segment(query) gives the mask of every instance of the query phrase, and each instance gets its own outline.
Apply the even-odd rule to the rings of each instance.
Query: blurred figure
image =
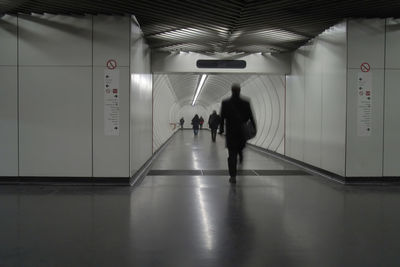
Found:
[[[202,116],[200,116],[200,129],[202,129],[204,122],[204,120]]]
[[[231,98],[224,100],[221,105],[221,110],[220,134],[224,133],[224,123],[226,120],[226,146],[228,149],[229,154],[228,159],[228,165],[230,177],[229,182],[234,184],[236,183],[237,165],[237,156],[241,164],[243,160],[243,149],[247,141],[243,130],[245,125],[249,120],[256,131],[256,126],[251,107],[250,102],[247,101],[240,98],[240,84],[233,84],[231,88],[232,94]]]
[[[216,112],[215,109],[212,114],[209,117],[208,123],[211,130],[211,135],[213,143],[214,142],[216,141],[216,136],[218,127],[220,123],[221,118],[220,117]]]
[[[196,137],[197,135],[199,130],[200,120],[198,115],[196,114],[193,118],[191,123],[193,128],[194,134]]]
[[[183,126],[185,121],[183,117],[182,117],[179,122],[180,124],[181,130],[183,130]]]

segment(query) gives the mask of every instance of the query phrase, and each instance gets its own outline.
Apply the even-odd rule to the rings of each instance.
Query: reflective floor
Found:
[[[400,266],[400,187],[345,186],[329,181],[324,178],[305,175],[259,176],[239,176],[237,186],[230,186],[225,176],[156,175],[146,177],[138,187],[78,186],[0,186],[0,266],[169,266],[173,267],[210,266]],[[177,134],[154,165],[154,169],[224,169],[226,162],[222,138],[215,145],[210,143],[208,132],[203,130],[194,142],[194,150],[189,143],[194,140],[189,130]],[[296,168],[248,150],[243,169],[292,169]]]

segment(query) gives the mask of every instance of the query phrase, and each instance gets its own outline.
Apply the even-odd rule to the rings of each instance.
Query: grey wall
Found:
[[[50,15],[22,15],[18,17],[19,31],[18,47],[19,59],[19,166],[21,176],[92,176],[92,171],[92,16],[78,17],[70,17]]]
[[[348,24],[348,51],[347,108],[348,112],[347,133],[347,165],[346,172],[347,176],[382,176],[383,148],[383,112],[384,84],[384,62],[385,40],[385,20],[378,19],[376,20],[350,20]],[[358,90],[357,86],[358,74],[361,73],[360,66],[363,61],[369,63],[371,67],[372,83],[372,128],[370,136],[359,136],[357,131],[358,127],[357,110],[358,104]]]
[[[151,100],[152,86],[150,71],[150,51],[146,46],[136,25],[130,22],[135,20],[129,17],[99,16],[66,16],[45,14],[37,15],[3,16],[0,20],[0,38],[2,42],[2,48],[0,52],[0,74],[2,82],[0,86],[0,176],[33,176],[128,177],[136,170],[151,156],[152,146]],[[106,62],[110,59],[116,60],[117,68],[113,71],[118,74],[118,87],[120,128],[118,135],[106,135],[104,128],[104,95]]]
[[[399,91],[400,78],[399,74],[400,64],[400,51],[399,47],[400,39],[399,21],[394,19],[361,19],[357,20],[350,20],[348,25],[349,45],[348,84],[347,104],[348,112],[347,135],[347,176],[361,176],[365,177],[384,176],[400,176],[399,159],[400,143],[398,139],[400,131],[400,124],[398,118],[400,107],[397,102]],[[359,65],[365,61],[371,66],[370,75],[372,80],[371,107],[371,133],[367,136],[360,136],[357,131],[357,90],[357,75],[362,72]]]
[[[18,109],[17,64],[17,18],[15,17],[6,15],[0,18],[0,38],[1,42],[0,57],[0,134],[0,176],[18,176],[18,170]]]
[[[130,72],[129,68],[130,64],[129,56],[130,54],[130,17],[94,16],[93,19],[93,176],[98,177],[128,177],[130,173],[129,151],[130,125],[129,119],[130,99],[130,84],[129,86]],[[104,78],[106,67],[106,63],[109,59],[113,59],[117,61],[117,66],[115,70],[119,73],[119,93],[120,123],[119,136],[111,135],[105,135],[104,124]]]
[[[133,18],[131,22],[130,71],[130,157],[130,163],[131,175],[132,175],[152,156],[152,86],[152,75],[150,71],[150,50],[145,42],[141,31]]]
[[[298,49],[294,54],[292,60],[292,73],[287,75],[286,112],[286,150],[285,155],[312,165],[340,175],[345,175],[345,152],[346,130],[346,72],[347,56],[346,23],[340,23],[321,34],[309,44]]]
[[[400,121],[399,117],[400,111],[400,106],[398,102],[400,98],[400,21],[395,19],[386,19],[385,66],[385,96],[384,100],[385,106],[384,113],[385,111],[384,128],[384,161],[383,170],[384,176],[400,176],[400,143],[399,139],[400,135]]]

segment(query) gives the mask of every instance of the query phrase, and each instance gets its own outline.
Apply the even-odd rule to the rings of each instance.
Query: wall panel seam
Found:
[[[382,129],[382,170],[381,168],[382,174],[381,172],[382,177],[384,176],[385,172],[385,128],[386,108],[386,72],[385,68],[386,64],[386,51],[387,43],[386,45],[387,40],[387,36],[386,32],[387,28],[387,19],[385,19],[384,34],[384,54],[383,63],[384,67],[383,74],[383,100]]]
[[[17,102],[17,176],[20,176],[20,110],[19,101],[20,103],[19,94],[20,94],[19,89],[20,86],[19,81],[19,16],[17,16],[17,42],[17,63],[16,61],[17,67],[17,100],[16,98]]]
[[[345,40],[346,46],[346,79],[345,98],[345,154],[344,156],[345,160],[344,171],[344,175],[346,178],[347,174],[347,161],[348,153],[347,146],[348,128],[347,123],[348,125],[348,78],[349,74],[348,73],[349,67],[348,44],[348,39],[349,27],[348,18],[346,21],[346,42]]]
[[[129,58],[129,65],[128,67],[129,71],[129,75],[128,96],[129,103],[128,116],[128,162],[129,160],[128,168],[128,172],[130,178],[132,176],[133,166],[131,156],[132,158],[131,135],[131,92],[132,80],[131,76],[132,72],[131,67],[131,60],[132,60],[131,56],[132,34],[132,19],[130,16],[128,21],[129,25],[129,45],[128,50],[129,50],[128,54]]]
[[[91,154],[92,158],[91,159],[92,164],[91,173],[93,178],[94,176],[94,111],[93,113],[94,105],[94,99],[93,101],[94,95],[94,65],[93,67],[94,59],[94,23],[93,14],[91,17],[91,44],[91,61],[92,59],[91,73],[92,77],[91,82],[91,120],[92,124],[91,131],[91,142],[92,140]]]

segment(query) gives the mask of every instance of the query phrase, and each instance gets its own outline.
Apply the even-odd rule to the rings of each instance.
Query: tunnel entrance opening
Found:
[[[282,153],[284,152],[285,75],[273,74],[255,74],[207,73],[207,78],[199,95],[195,105],[191,105],[202,74],[188,73],[162,73],[153,75],[153,151],[159,149],[169,138],[173,136],[163,155],[155,162],[149,175],[213,175],[219,176],[227,174],[227,154],[225,148],[225,141],[223,136],[218,136],[216,144],[211,141],[211,134],[208,128],[208,119],[213,110],[220,112],[220,104],[222,99],[230,97],[232,83],[241,83],[243,97],[248,98],[252,104],[254,113],[258,127],[258,135],[248,143]],[[252,175],[257,175],[257,169],[265,172],[270,169],[262,165],[256,165],[264,160],[252,154],[242,167],[241,174]],[[195,114],[204,118],[203,128],[196,137],[192,131],[191,121]],[[183,130],[181,130],[179,120],[184,118]],[[277,168],[272,166],[271,171]]]

